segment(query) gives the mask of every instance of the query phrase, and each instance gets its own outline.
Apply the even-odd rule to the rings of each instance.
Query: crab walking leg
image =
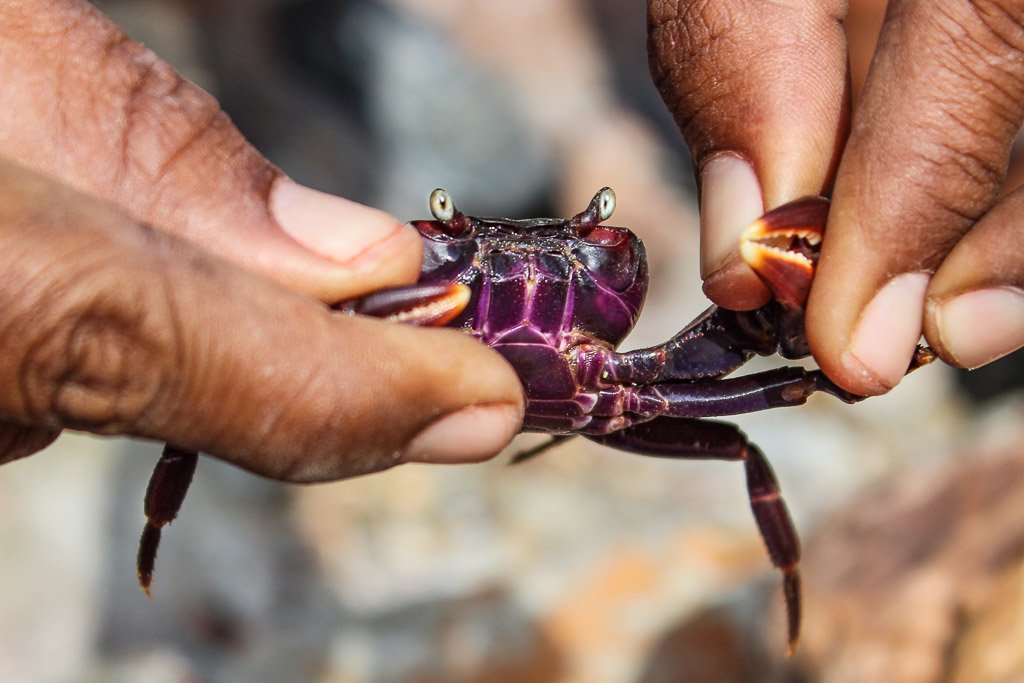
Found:
[[[605,445],[639,454],[658,457],[690,459],[717,459],[744,462],[748,495],[753,514],[773,565],[781,571],[787,615],[789,653],[793,653],[799,636],[801,617],[801,593],[799,567],[800,547],[798,536],[781,494],[777,479],[762,451],[755,445],[734,425],[722,422],[662,417],[605,435],[585,437]]]
[[[723,379],[710,383],[671,383],[643,386],[633,389],[625,387],[625,410],[641,417],[663,416],[685,418],[700,418],[739,414],[775,408],[802,405],[814,392],[825,392],[847,403],[856,403],[866,398],[847,391],[836,385],[820,370],[807,370],[795,367],[785,367],[739,377]],[[919,345],[907,370],[908,374],[933,361],[936,355],[928,348]]]
[[[578,355],[581,380],[584,384],[596,380],[633,384],[647,384],[666,381],[708,379],[725,375],[741,366],[755,355],[772,355],[778,350],[778,325],[776,320],[780,311],[773,303],[755,311],[739,312],[713,307],[708,309],[668,341],[659,345],[627,352],[620,352],[594,345],[581,345]]]
[[[632,393],[634,406],[627,401],[626,410],[641,416],[662,416],[682,418],[701,418],[740,414],[776,408],[802,405],[813,393],[821,391],[832,395],[847,403],[855,403],[865,398],[846,391],[834,384],[819,370],[806,370],[794,367],[785,367],[734,378],[730,378],[711,383],[673,383],[638,387]]]
[[[555,433],[578,432],[600,435],[605,430],[619,429],[658,417],[703,418],[740,414],[776,408],[802,405],[813,393],[821,391],[835,396],[848,403],[859,402],[863,397],[846,392],[833,383],[819,370],[807,370],[796,367],[785,367],[753,374],[710,382],[677,382],[641,386],[617,385],[594,391],[579,391],[571,398],[528,401],[527,412],[533,428]]]
[[[168,444],[164,448],[163,453],[155,468],[146,491],[144,509],[147,520],[140,539],[137,561],[137,574],[140,587],[150,597],[156,557],[161,535],[161,528],[175,519],[181,507],[197,466],[198,452],[179,449]]]
[[[621,416],[625,421],[607,423],[609,429],[616,429],[656,417],[700,418],[739,414],[775,408],[802,405],[814,392],[826,392],[847,403],[857,403],[866,397],[847,392],[835,384],[821,370],[807,370],[797,367],[786,367],[733,378],[720,379],[714,382],[668,382],[660,384],[606,386],[598,391],[580,392],[571,399],[529,401],[527,412],[556,418],[568,424],[563,430],[582,431],[592,434],[601,433],[584,417],[608,418]],[[908,368],[909,373],[933,361],[936,355],[927,347],[919,346]]]
[[[848,403],[860,401],[863,397],[844,391],[829,380],[821,371],[792,367],[786,367],[734,378],[723,379],[713,382],[684,382],[639,386],[613,386],[594,391],[580,391],[570,399],[530,400],[527,404],[527,412],[532,428],[551,433],[573,433],[600,435],[659,417],[690,418],[704,418],[753,412],[772,408],[802,405],[812,393],[823,391],[833,395]]]

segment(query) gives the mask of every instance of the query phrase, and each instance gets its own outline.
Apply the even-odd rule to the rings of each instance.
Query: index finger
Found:
[[[186,80],[150,50],[129,37],[85,0],[7,0],[0,15],[0,95],[5,113],[0,132],[0,155],[115,205],[138,220],[164,230],[303,293],[332,302],[386,286],[414,281],[419,273],[420,241],[415,231],[384,212],[294,184],[248,143],[211,95]]]
[[[1024,119],[1024,7],[1014,0],[936,3],[926,0],[892,0],[838,174],[819,266],[809,300],[806,322],[808,339],[816,359],[831,379],[852,392],[866,395],[884,392],[901,380],[919,339],[930,277],[956,243],[995,202],[1004,182],[1011,145]]]
[[[739,234],[765,211],[802,196],[822,194],[829,184],[845,134],[848,92],[846,44],[841,24],[847,3],[837,0],[764,2],[760,0],[721,0],[712,3],[689,0],[649,0],[651,64],[655,82],[690,147],[700,186],[701,210],[701,268],[707,294],[718,304],[735,309],[755,307],[767,301],[768,291],[738,256]]]

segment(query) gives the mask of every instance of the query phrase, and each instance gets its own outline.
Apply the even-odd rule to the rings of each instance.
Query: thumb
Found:
[[[8,460],[44,443],[63,427],[157,439],[213,455],[265,476],[292,481],[326,480],[383,469],[404,461],[465,462],[495,455],[518,430],[523,410],[522,388],[514,372],[500,356],[467,335],[454,330],[417,328],[331,312],[326,306],[245,271],[180,240],[140,226],[102,204],[11,166],[0,165],[0,331],[5,351],[0,357],[0,455]]]
[[[717,2],[689,2],[685,0],[649,0],[651,66],[655,82],[690,147],[700,186],[701,214],[701,271],[706,293],[717,303],[731,309],[753,308],[767,301],[768,290],[738,256],[739,236],[744,228],[766,211],[804,195],[821,194],[830,183],[847,127],[847,68],[846,43],[841,24],[847,5],[840,0],[784,0],[776,3],[759,0],[721,0]]]
[[[184,79],[149,50],[131,39],[85,0],[9,0],[0,16],[0,98],[4,103],[4,124],[0,129],[0,155],[116,206],[137,220],[153,225],[299,291],[331,302],[417,278],[421,246],[415,232],[384,212],[302,187],[286,178],[247,142],[209,94]]]

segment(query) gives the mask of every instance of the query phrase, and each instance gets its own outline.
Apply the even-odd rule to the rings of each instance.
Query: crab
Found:
[[[521,462],[576,434],[623,451],[665,458],[742,461],[753,515],[773,565],[781,572],[790,653],[797,643],[801,621],[800,544],[776,478],[764,454],[735,425],[707,418],[803,404],[811,394],[822,391],[850,404],[864,398],[845,391],[816,369],[784,367],[738,377],[726,377],[755,355],[779,355],[792,360],[810,354],[803,332],[803,309],[814,271],[829,204],[823,197],[806,197],[769,212],[750,226],[741,239],[741,255],[772,291],[774,300],[754,311],[738,312],[712,306],[665,343],[624,353],[616,350],[638,319],[648,287],[648,267],[643,242],[627,228],[602,224],[613,215],[617,196],[607,187],[599,190],[585,210],[568,219],[475,218],[458,211],[448,193],[438,188],[429,197],[433,220],[412,221],[423,239],[424,255],[420,279],[416,285],[379,291],[335,307],[344,313],[371,315],[402,323],[458,327],[501,354],[518,373],[525,397],[523,431],[548,433],[552,439],[513,458]],[[195,469],[198,454],[168,445],[152,476],[145,498],[146,524],[139,544],[138,571],[140,586],[149,594],[161,529],[177,516]],[[919,347],[907,372],[934,359],[927,347]]]

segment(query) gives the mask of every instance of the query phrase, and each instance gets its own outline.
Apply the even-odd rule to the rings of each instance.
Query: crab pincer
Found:
[[[744,260],[771,289],[774,300],[786,308],[803,309],[806,303],[817,262],[820,246],[829,208],[829,202],[825,197],[813,196],[797,200],[774,209],[752,223],[741,235],[740,252]]]
[[[448,324],[464,310],[470,299],[471,291],[468,286],[457,283],[437,283],[398,287],[377,291],[358,299],[340,304],[335,308],[339,311],[381,318],[388,321],[423,326],[443,326]]]
[[[774,300],[785,310],[783,323],[788,329],[782,334],[798,338],[795,346],[799,346],[796,357],[808,355],[803,330],[803,314],[816,268],[830,204],[827,198],[819,196],[808,196],[773,209],[752,223],[741,235],[740,252],[744,260],[770,289]],[[912,371],[935,360],[936,356],[927,346],[919,345],[906,372]],[[785,357],[787,349],[781,348],[781,352]]]

